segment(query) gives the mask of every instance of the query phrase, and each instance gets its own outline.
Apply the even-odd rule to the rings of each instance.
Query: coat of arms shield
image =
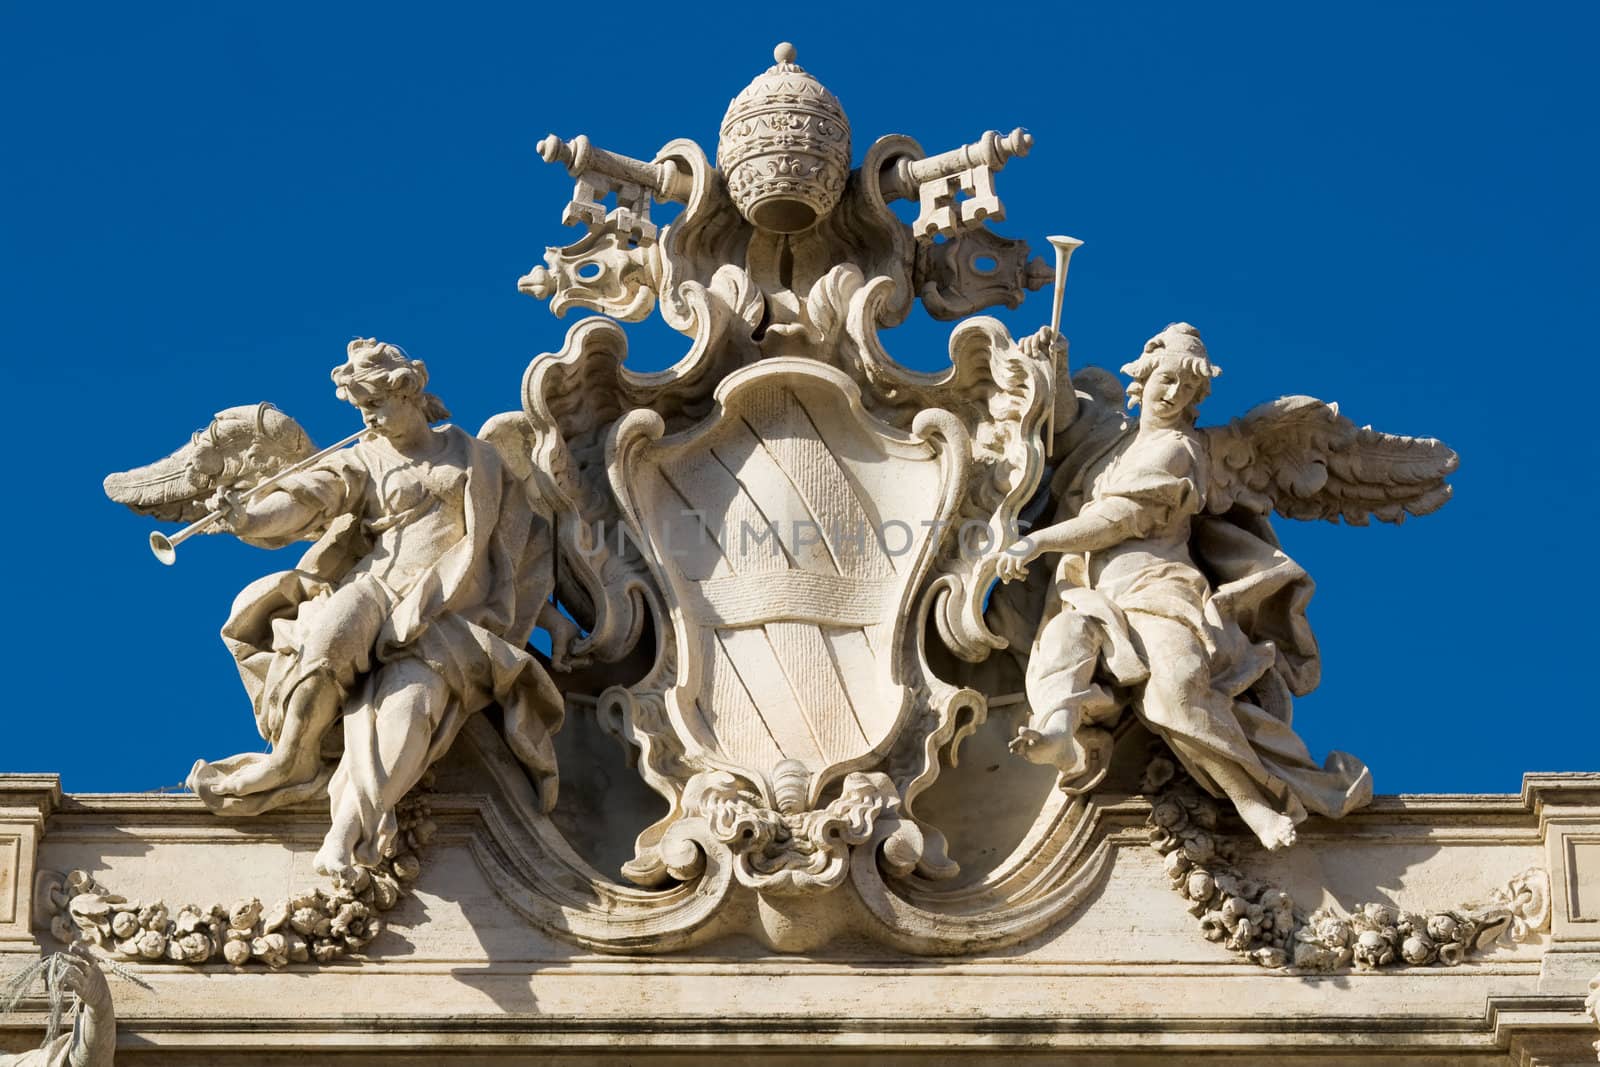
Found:
[[[662,424],[647,413],[619,424],[611,448],[617,497],[671,606],[680,656],[680,673],[665,702],[691,762],[744,777],[772,804],[774,772],[806,770],[808,806],[840,775],[876,760],[891,743],[912,699],[906,633],[921,583],[958,503],[959,466],[949,447],[965,447],[965,433],[953,418],[931,419],[907,434],[863,411],[859,389],[848,376],[814,360],[776,359],[743,369],[721,382],[712,414],[688,431],[658,438]]]

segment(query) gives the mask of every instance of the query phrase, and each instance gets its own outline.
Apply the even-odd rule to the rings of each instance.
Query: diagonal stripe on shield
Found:
[[[837,371],[811,361],[771,360],[732,374],[718,390],[719,407],[698,427],[648,443],[618,441],[614,453],[628,458],[612,477],[671,603],[680,674],[667,703],[691,759],[763,782],[781,760],[798,760],[812,773],[814,793],[837,774],[870,763],[892,743],[909,703],[903,662],[905,627],[937,541],[935,531],[954,508],[949,461],[934,444],[895,430],[861,411],[854,383]]]

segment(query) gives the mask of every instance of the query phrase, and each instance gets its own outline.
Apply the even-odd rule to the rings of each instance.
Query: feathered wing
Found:
[[[1445,480],[1458,466],[1457,454],[1437,439],[1394,435],[1359,426],[1339,413],[1337,405],[1306,396],[1289,396],[1260,405],[1225,426],[1204,428],[1210,457],[1207,509],[1220,515],[1239,505],[1263,515],[1272,510],[1287,518],[1366,524],[1373,518],[1392,523],[1439,509],[1453,493]]]
[[[532,425],[523,412],[508,412],[492,416],[475,435],[494,446],[516,481],[523,485],[537,511],[548,511],[547,507],[541,506],[538,486],[534,479],[532,456],[534,445]]]
[[[176,452],[149,465],[106,476],[103,485],[108,498],[161,521],[192,522],[210,510],[207,502],[219,489],[244,490],[316,452],[311,439],[296,422],[269,403],[226,408]]]
[[[609,663],[623,657],[636,643],[644,622],[643,585],[647,571],[632,542],[620,537],[621,518],[607,480],[605,461],[606,428],[630,407],[619,378],[626,342],[616,324],[597,316],[574,325],[561,352],[536,358],[523,378],[524,411],[494,416],[478,434],[497,446],[514,475],[527,486],[536,510],[551,522],[560,564],[556,569],[556,595],[588,635],[573,650]]]

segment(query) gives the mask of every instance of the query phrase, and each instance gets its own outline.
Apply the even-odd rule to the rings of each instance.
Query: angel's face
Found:
[[[1151,421],[1158,426],[1165,427],[1177,425],[1186,421],[1190,406],[1196,399],[1199,383],[1177,367],[1158,363],[1144,382],[1140,402],[1142,410],[1141,419]]]
[[[368,429],[391,439],[411,436],[415,431],[417,422],[421,420],[425,429],[426,424],[412,398],[387,391],[363,391],[352,398]]]

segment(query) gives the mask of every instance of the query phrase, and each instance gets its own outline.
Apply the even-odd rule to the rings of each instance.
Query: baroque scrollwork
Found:
[[[1048,286],[1054,273],[1041,258],[1030,258],[1027,242],[1001,237],[986,229],[976,229],[937,243],[922,242],[918,244],[915,283],[920,298],[934,318],[956,319],[999,304],[1011,308],[1019,307],[1028,291]]]
[[[1286,895],[1239,872],[1214,823],[1224,797],[1268,847],[1289,847],[1308,812],[1342,816],[1371,797],[1367,768],[1340,752],[1317,765],[1290,725],[1292,700],[1317,685],[1320,658],[1304,612],[1311,579],[1279,546],[1269,516],[1396,522],[1443,505],[1456,456],[1440,442],[1358,428],[1329,403],[1289,396],[1219,428],[1194,423],[1216,369],[1193,327],[1174,323],[1125,368],[1130,385],[1093,366],[1071,377],[1059,319],[1071,238],[1057,238],[1054,270],[990,226],[1006,217],[995,176],[1033,146],[1022,128],[931,154],[900,134],[878,138],[851,169],[853,131],[841,103],[783,46],[726,111],[714,159],[690,140],[670,140],[649,162],[550,135],[538,150],[574,180],[560,221],[582,232],[518,282],[557,315],[592,310],[522,375],[520,408],[492,417],[475,436],[449,425],[422,362],[376,340],[355,341],[334,378],[365,424],[344,446],[316,452],[301,428],[268,405],[228,409],[168,460],[106,479],[111,498],[161,520],[206,531],[269,547],[312,541],[301,563],[247,588],[223,631],[269,751],[196,763],[190,786],[218,814],[239,817],[326,796],[330,827],[314,862],[337,886],[262,910],[139,906],[80,879],[62,890],[61,929],[138,958],[284,965],[360,951],[407,880],[408,790],[465,737],[540,847],[500,891],[542,929],[600,951],[667,951],[736,931],[789,950],[818,942],[760,916],[808,915],[818,938],[850,928],[914,952],[949,954],[1013,946],[1070,914],[1123,840],[1096,807],[1122,725],[1137,718],[1163,740],[1192,785],[1159,797],[1154,818],[1169,872],[1213,938],[1272,966],[1333,967],[1453,960],[1533,921],[1531,899],[1415,917],[1375,907],[1350,916],[1300,915]],[[931,811],[968,743],[1056,769],[1060,785],[1012,854],[970,880]],[[562,835],[557,783],[592,769],[557,752],[554,736],[573,714],[615,739],[650,793],[616,872],[589,871]],[[916,372],[882,340],[918,304],[951,327],[946,369]],[[659,371],[630,368],[626,323],[658,313],[688,344]],[[1052,326],[1020,338],[982,312],[1054,283]],[[995,739],[997,713],[1023,716],[1015,735]]]
[[[778,896],[836,889],[848,875],[850,849],[873,840],[880,823],[897,819],[901,797],[885,774],[852,772],[844,778],[839,797],[820,809],[806,806],[810,771],[799,761],[784,761],[773,770],[776,810],[766,806],[759,794],[742,787],[735,776],[722,771],[703,772],[689,781],[684,798],[685,816],[703,821],[705,831],[734,853],[736,878],[749,888]],[[671,851],[673,837],[681,840],[699,830],[687,821],[677,824],[663,849]],[[684,878],[698,867],[673,869],[674,876]]]

